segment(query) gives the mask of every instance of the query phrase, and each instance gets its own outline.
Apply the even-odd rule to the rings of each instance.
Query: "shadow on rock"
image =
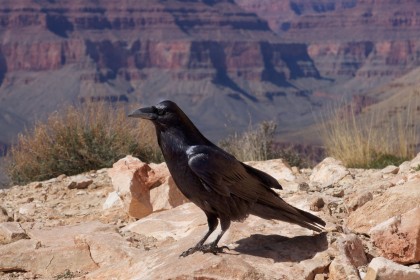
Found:
[[[270,235],[254,234],[249,237],[241,239],[236,242],[239,245],[234,249],[239,253],[272,259],[276,262],[297,262],[313,258],[318,253],[328,249],[327,233],[322,233],[314,236],[298,236],[290,238],[279,235]]]

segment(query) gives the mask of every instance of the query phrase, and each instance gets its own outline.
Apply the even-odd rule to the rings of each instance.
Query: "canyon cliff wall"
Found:
[[[250,114],[255,122],[265,119],[277,119],[280,113],[290,114],[290,106],[282,106],[286,102],[300,105],[299,114],[310,112],[312,101],[305,86],[295,86],[296,80],[312,80],[316,83],[325,83],[310,58],[306,44],[285,42],[269,29],[267,22],[241,8],[232,1],[191,0],[187,1],[159,1],[155,0],[131,1],[49,1],[12,0],[3,2],[0,12],[0,114],[12,108],[15,117],[30,123],[36,118],[43,118],[59,104],[102,100],[126,103],[138,102],[151,103],[163,98],[169,98],[178,102],[205,128],[219,122],[218,127],[228,123],[239,129],[248,125]],[[216,138],[226,134],[221,129],[215,129],[210,133]],[[3,130],[8,126],[3,121]]]
[[[121,1],[43,0],[3,0],[0,11],[0,142],[9,143],[26,126],[69,103],[105,100],[114,103],[129,104],[136,103],[151,104],[166,98],[176,101],[213,140],[265,120],[277,120],[281,138],[287,140],[314,141],[314,135],[302,137],[287,136],[314,123],[314,115],[325,112],[325,104],[372,91],[376,94],[368,99],[370,104],[378,102],[389,95],[378,94],[378,89],[418,68],[420,63],[420,36],[417,31],[420,24],[420,2],[412,0],[374,0],[367,1],[345,0],[276,1],[238,0],[125,0]]]
[[[266,19],[270,27],[286,42],[303,43],[307,44],[309,53],[321,75],[339,80],[348,79],[355,77],[359,86],[354,82],[346,88],[351,92],[353,88],[360,92],[364,92],[386,81],[390,81],[420,66],[420,36],[418,32],[420,25],[420,2],[413,0],[403,0],[399,1],[385,0],[369,0],[364,1],[350,0],[334,1],[330,0],[292,1],[273,1],[237,0],[236,2],[245,9],[256,13],[262,18]]]

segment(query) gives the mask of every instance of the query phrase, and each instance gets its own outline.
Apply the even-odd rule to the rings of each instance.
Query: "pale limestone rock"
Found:
[[[98,268],[98,267],[91,259],[88,246],[78,246],[74,244],[68,246],[64,245],[60,246],[44,246],[35,240],[28,240],[24,239],[0,247],[0,271],[29,271],[37,275],[42,276],[43,279],[51,279],[55,276],[67,270],[74,271],[88,272]]]
[[[120,197],[116,191],[109,193],[107,198],[103,205],[102,209],[104,210],[116,207],[121,207],[123,206],[123,202]]]
[[[120,196],[124,203],[125,209],[130,215],[136,218],[142,218],[152,213],[152,206],[150,202],[150,192],[151,185],[147,183],[147,176],[151,169],[147,164],[142,162],[138,159],[131,156],[128,156],[114,163],[113,167],[108,170],[108,175],[110,176],[114,189]]]
[[[334,259],[329,268],[329,276],[331,280],[344,280],[351,279],[356,280],[360,279],[359,274],[357,267],[367,264],[367,260],[361,240],[354,234],[350,234],[345,236],[338,239],[337,244],[339,252],[339,255]]]
[[[149,174],[151,182],[155,182],[150,192],[150,197],[153,211],[157,211],[166,210],[176,207],[185,203],[189,201],[179,190],[170,174],[168,169],[166,163],[156,164],[151,163],[150,166],[153,170]]]
[[[198,207],[191,203],[188,203],[176,208],[176,211],[167,212],[169,211],[153,213],[155,214],[143,218],[133,223],[131,223],[121,230],[124,232],[128,231],[152,237],[158,240],[165,240],[169,238],[176,240],[187,237],[188,236],[201,225],[202,225],[203,236],[206,228],[206,221],[205,214]],[[200,236],[200,231],[198,231],[198,236]]]
[[[350,214],[346,222],[346,226],[351,230],[355,232],[367,234],[371,228],[395,216],[400,215],[416,207],[418,207],[420,199],[420,181],[412,181],[400,186],[397,186],[389,189],[382,194],[374,198]]]
[[[361,279],[365,279],[366,273],[365,269],[363,268],[359,268],[359,275]]]
[[[299,183],[295,182],[296,178],[295,174],[289,166],[281,159],[271,159],[273,160],[261,161],[254,161],[246,162],[246,164],[257,169],[262,171],[268,174],[278,181],[285,191],[294,192],[299,190]]]
[[[292,173],[295,175],[299,174],[300,172],[299,168],[295,166],[292,166],[291,169]]]
[[[416,157],[412,160],[411,160],[410,164],[410,168],[413,170],[418,170],[420,167],[420,153],[418,153]]]
[[[165,163],[149,165],[140,161],[140,160],[131,156],[127,156],[114,164],[112,168],[108,170],[108,173],[111,178],[115,191],[117,191],[124,204],[124,207],[131,217],[141,218],[146,216],[153,212],[154,208],[161,209],[160,207],[168,207],[168,205],[162,206],[162,200],[165,200],[165,197],[159,198],[160,202],[156,202],[156,195],[153,201],[160,205],[154,207],[151,198],[150,190],[158,187],[166,182],[168,182],[170,175]],[[170,196],[174,196],[172,200],[169,204],[173,203],[178,206],[180,194],[175,185],[176,184],[168,184],[166,194]],[[166,192],[163,190],[161,191],[157,190],[153,193],[157,192],[161,194]],[[171,199],[171,197],[166,197],[166,199]]]
[[[30,222],[41,223],[50,226],[60,224],[67,224],[100,219],[101,215],[108,211],[102,211],[102,206],[108,193],[112,191],[112,186],[110,178],[104,173],[100,175],[94,173],[98,175],[94,180],[95,189],[76,190],[69,190],[66,185],[72,178],[68,178],[63,181],[55,180],[51,180],[40,182],[43,186],[41,189],[34,188],[34,184],[13,187],[5,190],[4,195],[0,194],[0,205],[6,209],[10,218],[6,219],[21,222]],[[125,215],[125,211],[119,211]],[[102,193],[103,196],[97,195]]]
[[[346,205],[349,211],[352,212],[359,208],[369,201],[371,201],[373,198],[373,194],[369,191],[366,190],[362,192],[361,193],[357,192],[349,196],[346,200]]]
[[[148,165],[136,158],[129,155],[113,164],[113,167],[107,170],[108,174],[111,179],[113,186],[114,190],[123,196],[130,194],[130,188],[132,184],[134,174],[141,168],[143,168]]]
[[[182,204],[188,201],[181,193],[172,179],[165,163],[148,165],[133,157],[128,156],[113,165],[113,168],[107,171],[112,180],[114,188],[121,199],[126,210],[130,216],[137,218],[145,217],[154,211],[166,210]],[[109,197],[115,199],[117,198]]]
[[[80,245],[87,245],[89,249],[91,256],[92,260],[100,267],[111,266],[119,262],[126,261],[132,261],[139,256],[140,250],[139,250],[129,245],[132,245],[119,234],[115,232],[95,232],[91,233],[78,234],[74,238],[75,244]]]
[[[36,207],[35,203],[26,203],[20,207],[18,211],[19,213],[20,214],[24,216],[31,216],[35,215]]]
[[[158,261],[158,255],[153,258],[145,258],[143,264],[139,261],[133,263],[125,262],[118,264],[118,269],[115,267],[105,267],[98,270],[85,276],[85,279],[91,280],[114,279],[175,279],[179,280],[196,279],[229,280],[245,279],[252,280],[266,280],[275,278],[267,276],[267,273],[253,267],[253,265],[239,258],[234,259],[230,258],[213,258],[207,254],[201,254],[194,257],[194,261],[186,259],[180,258],[176,255],[170,254],[159,251],[158,253],[163,255]],[[274,275],[271,270],[269,275]],[[291,278],[282,278],[285,279],[293,279]]]
[[[261,161],[254,161],[246,162],[246,164],[251,166],[264,172],[270,175],[278,181],[286,181],[291,182],[296,180],[296,178],[291,169],[291,168],[280,159],[271,159],[273,160]]]
[[[40,188],[44,187],[43,186],[42,182],[33,182],[28,185],[30,188],[36,188],[34,189]]]
[[[36,240],[44,244],[53,244],[50,246],[70,245],[74,244],[74,237],[79,234],[89,234],[97,232],[116,232],[116,227],[96,221],[91,222],[83,223],[74,225],[62,226],[55,227],[43,229],[30,229],[27,233],[31,239]]]
[[[298,185],[298,190],[308,192],[310,189],[310,187],[308,183],[304,182],[300,182]]]
[[[299,191],[299,183],[291,181],[280,180],[279,182],[282,187],[282,189],[290,193],[293,193]],[[277,189],[273,189],[277,192],[279,191]]]
[[[329,267],[329,279],[332,280],[360,280],[359,274],[357,269],[350,263],[348,259],[341,255],[337,257],[331,262],[331,263]]]
[[[347,175],[350,173],[343,165],[341,161],[329,157],[325,159],[314,168],[309,178],[311,185],[318,185],[323,188],[328,187],[336,183],[337,183]]]
[[[392,174],[397,174],[399,171],[399,167],[391,165],[388,166],[384,168],[380,171],[383,175]]]
[[[277,221],[269,221],[253,216],[248,217],[243,223],[233,223],[220,242],[220,245],[228,245],[231,250],[219,255],[196,253],[185,258],[178,258],[182,252],[195,244],[204,234],[207,230],[206,216],[198,207],[191,203],[187,203],[178,207],[166,211],[156,212],[121,229],[125,234],[131,232],[155,240],[155,246],[148,251],[141,251],[138,256],[131,261],[124,260],[113,266],[104,266],[93,272],[86,275],[86,279],[110,279],[114,277],[118,279],[189,279],[193,277],[207,279],[314,279],[315,275],[325,272],[334,253],[333,249],[329,248],[326,234],[312,235],[311,231],[300,227]],[[210,243],[220,231],[219,227],[213,235],[208,238]]]
[[[28,237],[25,231],[18,222],[3,222],[5,223],[0,223],[0,244],[3,243],[8,243],[16,241],[21,239],[25,239],[28,238]]]
[[[8,222],[13,220],[12,218],[8,216],[7,210],[1,206],[0,207],[0,223],[4,222]]]
[[[315,279],[315,275],[322,273],[327,270],[327,269],[331,262],[331,256],[329,252],[325,251],[323,252],[317,253],[314,258],[301,261],[299,264],[303,266],[302,279],[309,280]]]
[[[402,185],[407,182],[407,178],[408,178],[407,174],[403,173],[399,173],[398,175],[393,178],[390,179],[390,181],[388,181],[391,185],[391,187],[397,185]]]
[[[383,191],[393,187],[397,184],[393,183],[400,178],[404,176],[405,175],[399,174],[398,175],[393,177],[392,179],[386,180],[379,180],[377,181],[373,179],[368,178],[366,182],[363,182],[364,191],[370,191],[373,193],[382,193]],[[356,194],[357,192],[362,193],[359,189],[360,188],[356,188],[355,190]]]
[[[324,274],[316,274],[314,278],[314,280],[326,280],[327,278],[328,277]]]
[[[253,216],[248,217],[242,224],[234,222],[219,244],[228,246],[232,250],[218,255],[197,253],[186,258],[178,258],[179,254],[195,244],[208,229],[205,214],[191,202],[171,209],[174,205],[169,174],[165,164],[157,165],[150,164],[138,173],[133,173],[132,177],[142,177],[149,193],[153,211],[159,211],[123,228],[123,238],[116,230],[129,222],[126,211],[118,207],[102,210],[107,195],[114,190],[105,170],[90,173],[89,177],[93,179],[95,188],[77,195],[78,191],[69,191],[64,184],[71,179],[44,181],[42,189],[36,189],[28,185],[9,189],[0,196],[0,203],[10,213],[18,213],[19,207],[34,202],[36,211],[31,223],[21,223],[32,240],[19,240],[4,246],[0,246],[0,270],[26,270],[28,274],[44,279],[53,279],[67,270],[74,272],[82,271],[76,275],[92,279],[190,279],[194,278],[215,279],[319,279],[337,278],[348,270],[348,277],[352,276],[361,257],[358,243],[342,241],[341,237],[330,245],[325,235],[313,235],[312,231],[287,223],[266,220]],[[340,210],[340,215],[328,216],[326,211],[315,213],[327,221],[327,229],[333,220],[339,224],[347,214],[341,195],[333,196],[343,190],[346,183],[350,186],[345,188],[345,198],[369,190],[376,199],[386,196],[392,197],[388,192],[393,185],[391,180],[386,180],[375,170],[352,170],[352,176],[348,175],[327,190],[319,189],[326,204],[335,203]],[[286,192],[282,192],[282,197],[289,203],[301,209],[308,211],[311,199],[320,195],[302,185],[302,190],[309,190],[309,193],[299,192],[291,195],[287,184]],[[378,207],[373,214],[358,213],[367,222],[395,208],[402,209],[401,203],[391,200],[391,203],[383,201],[384,206]],[[392,179],[419,181],[418,172],[411,171],[403,174],[401,169]],[[303,170],[295,181],[282,181],[299,188],[298,182],[309,182],[310,170]],[[409,205],[416,198],[407,182],[403,189],[410,194],[399,198]],[[98,220],[119,226],[87,223],[88,220]],[[376,253],[378,249],[372,250],[370,242],[366,236],[365,244],[371,253]],[[338,232],[328,232],[329,240],[336,240]],[[210,238],[210,243],[220,231],[219,227]],[[58,226],[62,224],[75,224],[79,226]],[[29,258],[36,255],[38,260]],[[1,264],[9,266],[1,269]],[[12,260],[11,249],[15,254]],[[30,276],[19,274],[24,278]]]
[[[333,197],[337,197],[339,198],[344,197],[344,196],[345,193],[343,189],[337,189],[333,191],[332,195]]]
[[[411,168],[410,165],[411,167],[411,163],[410,161],[406,161],[402,163],[399,166],[399,171],[400,175],[402,173],[407,173],[409,172]]]
[[[78,175],[70,177],[70,181],[67,186],[69,190],[70,189],[84,189],[88,187],[89,185],[93,183],[93,180],[84,175]]]
[[[407,177],[407,181],[409,182],[416,181],[420,181],[420,171],[416,171],[418,172],[408,174]]]
[[[341,255],[345,256],[348,261],[356,268],[367,264],[367,260],[362,242],[355,234],[350,234],[338,239],[337,244],[338,242],[338,248]]]
[[[416,280],[420,279],[420,270],[407,267],[396,263],[392,261],[382,257],[373,258],[368,267],[367,273],[363,280]]]
[[[325,203],[322,197],[317,196],[313,198],[312,198],[310,202],[310,210],[315,211],[319,211],[324,207]]]
[[[98,222],[89,222],[71,226],[65,226],[46,229],[28,229],[27,232],[31,239],[29,240],[20,240],[0,247],[0,271],[7,271],[14,270],[19,271],[24,270],[39,275],[43,279],[50,279],[68,270],[72,272],[78,271],[85,273],[98,269],[101,265],[113,260],[115,261],[119,258],[123,259],[124,254],[118,254],[119,250],[125,250],[130,251],[128,244],[121,244],[122,238],[116,234],[116,228],[112,226],[103,224]],[[103,251],[97,247],[98,244],[102,244]]]
[[[150,194],[150,199],[154,212],[157,211],[167,210],[178,206],[188,202],[188,199],[180,192],[172,178],[173,177],[168,177],[165,183],[155,188],[151,189]]]
[[[394,217],[379,224],[372,228],[369,232],[375,246],[379,248],[382,256],[383,256],[398,263],[407,264],[420,262],[420,207],[418,207],[401,215]]]
[[[65,179],[66,177],[67,179],[67,175],[63,174],[62,174],[58,176],[57,179],[57,180],[61,181]]]

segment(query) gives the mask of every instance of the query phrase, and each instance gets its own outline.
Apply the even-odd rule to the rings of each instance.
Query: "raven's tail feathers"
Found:
[[[257,203],[252,207],[251,214],[267,219],[272,219],[279,220],[299,225],[305,228],[318,232],[322,232],[326,223],[320,218],[312,214],[294,207],[288,204],[283,201],[285,205],[281,205],[283,206],[287,205],[287,207],[282,207],[276,208],[262,204]]]
[[[304,227],[312,229],[315,231],[319,232],[323,231],[324,228],[326,224],[322,219],[310,213],[297,208],[295,208],[299,213],[307,219],[306,221],[305,219],[305,225],[301,225]]]

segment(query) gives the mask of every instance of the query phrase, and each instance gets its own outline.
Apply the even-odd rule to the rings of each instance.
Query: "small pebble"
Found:
[[[339,197],[340,198],[344,196],[344,190],[340,189],[342,190],[334,190],[333,194],[331,194],[335,197]]]
[[[315,211],[320,211],[323,207],[325,204],[324,199],[323,201],[322,197],[316,197],[312,199],[310,203],[310,210]]]

